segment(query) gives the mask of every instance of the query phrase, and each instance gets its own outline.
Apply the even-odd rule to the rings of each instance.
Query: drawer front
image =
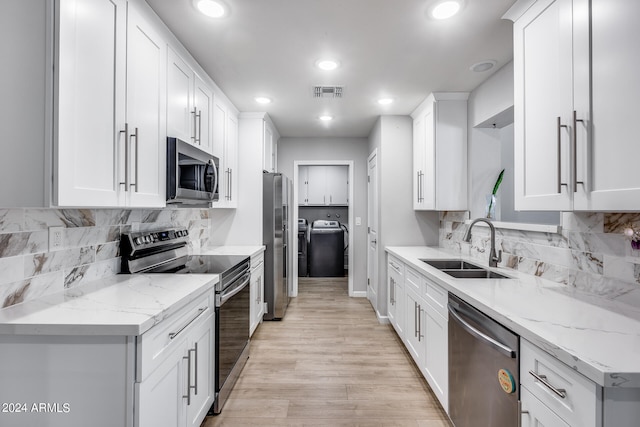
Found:
[[[258,266],[264,262],[264,252],[261,252],[251,257],[250,261],[251,271],[255,270]]]
[[[421,275],[412,269],[406,266],[405,271],[405,287],[409,289],[410,288],[416,292],[418,296],[423,297],[425,293],[425,278]]]
[[[537,427],[541,426],[558,427],[571,427],[533,395],[526,387],[521,387],[521,400],[522,404],[521,411],[521,427]]]
[[[207,317],[213,314],[214,310],[214,300],[213,291],[208,291],[206,294],[189,304],[181,310],[153,327],[141,336],[137,337],[137,381],[141,381],[157,368],[180,342],[197,320]]]
[[[397,258],[391,255],[388,255],[388,269],[391,270],[395,271],[400,277],[403,277],[405,273],[405,268],[404,263]]]
[[[432,306],[434,310],[444,318],[448,318],[447,306],[448,302],[448,292],[439,286],[427,279],[425,279],[426,285],[426,299],[428,303]]]
[[[571,426],[590,427],[595,427],[597,416],[600,412],[598,408],[597,389],[596,384],[537,347],[521,338],[521,373],[520,378],[521,384],[545,405]],[[536,378],[534,374],[541,378]]]

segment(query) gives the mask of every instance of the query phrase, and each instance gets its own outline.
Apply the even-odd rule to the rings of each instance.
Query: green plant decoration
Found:
[[[498,177],[493,188],[492,195],[493,197],[491,199],[489,206],[488,212],[491,212],[491,210],[493,206],[493,201],[501,183],[504,175],[505,169],[503,169],[498,176]]]

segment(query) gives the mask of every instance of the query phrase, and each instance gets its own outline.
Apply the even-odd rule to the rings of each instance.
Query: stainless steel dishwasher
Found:
[[[503,427],[519,427],[519,336],[450,293],[448,306],[449,316],[449,416],[456,427],[475,427],[480,426]]]

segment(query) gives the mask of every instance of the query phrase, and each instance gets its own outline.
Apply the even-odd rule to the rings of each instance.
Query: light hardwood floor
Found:
[[[264,322],[252,336],[250,358],[220,415],[207,418],[201,427],[232,426],[386,426],[451,427],[447,417],[390,325],[379,324],[369,302],[364,298],[348,298],[346,279],[305,279],[299,282],[299,297],[292,299],[283,321]]]

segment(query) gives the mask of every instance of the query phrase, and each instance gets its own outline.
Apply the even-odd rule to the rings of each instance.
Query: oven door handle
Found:
[[[448,303],[448,310],[451,315],[460,325],[464,329],[469,333],[478,339],[486,343],[493,348],[508,357],[512,358],[516,358],[517,352],[506,345],[496,340],[480,331],[476,329],[464,320],[458,312]]]
[[[224,305],[228,300],[232,298],[246,287],[250,281],[250,271],[243,276],[243,278],[239,280],[243,282],[239,285],[234,287],[234,289],[226,293],[223,293],[220,297],[220,306]]]

